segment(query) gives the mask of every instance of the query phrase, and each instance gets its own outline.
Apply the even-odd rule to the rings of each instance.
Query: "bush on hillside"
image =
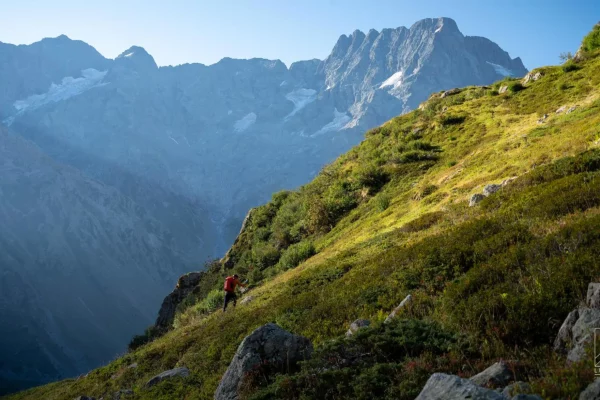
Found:
[[[281,270],[285,270],[290,269],[295,267],[316,253],[314,246],[312,242],[304,241],[299,243],[292,245],[284,251],[278,264]]]
[[[440,118],[440,123],[444,126],[448,126],[461,124],[465,121],[466,117],[461,115],[445,115]]]
[[[128,345],[128,350],[133,351],[142,346],[161,336],[163,332],[158,328],[154,325],[147,327],[143,334],[139,335],[135,335],[131,340]]]
[[[587,36],[583,39],[582,46],[583,50],[589,52],[593,51],[600,48],[600,24],[597,24]]]
[[[510,84],[509,83],[508,89],[511,93],[515,93],[521,91],[525,89],[525,85],[524,87],[520,82],[514,82]]]
[[[563,72],[567,73],[578,70],[580,67],[576,64],[572,62],[568,62],[562,66],[562,68]]]

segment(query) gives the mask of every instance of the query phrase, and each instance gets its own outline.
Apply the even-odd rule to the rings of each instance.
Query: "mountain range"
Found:
[[[191,64],[161,68],[142,47],[131,47],[114,60],[105,58],[88,44],[62,36],[20,46],[0,43],[0,120],[2,124],[2,179],[0,206],[2,218],[2,273],[0,303],[1,381],[5,391],[76,374],[105,362],[125,346],[128,337],[151,323],[160,302],[178,275],[199,268],[204,260],[222,255],[234,240],[246,211],[268,200],[271,193],[304,185],[328,163],[361,141],[366,130],[418,107],[432,92],[470,85],[486,85],[505,77],[526,75],[525,66],[487,38],[464,36],[452,19],[440,18],[417,21],[413,26],[341,35],[327,59],[300,61],[287,66],[278,60],[226,58],[213,65]]]

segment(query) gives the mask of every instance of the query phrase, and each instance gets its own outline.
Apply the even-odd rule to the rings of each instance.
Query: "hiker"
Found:
[[[228,303],[233,300],[233,305],[235,308],[237,301],[237,296],[235,291],[237,286],[245,287],[248,286],[240,282],[237,273],[232,276],[228,276],[225,280],[224,285],[225,295],[223,309],[225,313]]]

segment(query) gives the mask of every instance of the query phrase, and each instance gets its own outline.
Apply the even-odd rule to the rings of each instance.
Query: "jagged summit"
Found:
[[[115,60],[117,65],[121,65],[141,71],[144,70],[154,70],[159,69],[153,57],[142,47],[136,46],[132,46],[119,55]]]

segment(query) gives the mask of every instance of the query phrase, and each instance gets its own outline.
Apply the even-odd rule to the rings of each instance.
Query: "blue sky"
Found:
[[[582,38],[600,18],[600,0],[409,0],[130,0],[26,0],[10,1],[3,0],[0,6],[0,42],[26,44],[62,34],[88,42],[107,57],[113,58],[132,45],[140,45],[153,55],[159,65],[173,65],[189,62],[213,63],[226,56],[237,58],[263,57],[271,59],[278,58],[288,64],[297,60],[326,57],[341,34],[348,34],[356,29],[367,30],[408,26],[422,18],[444,16],[455,19],[463,34],[484,36],[496,42],[513,57],[520,56],[528,68],[557,63],[560,52],[576,50]]]

